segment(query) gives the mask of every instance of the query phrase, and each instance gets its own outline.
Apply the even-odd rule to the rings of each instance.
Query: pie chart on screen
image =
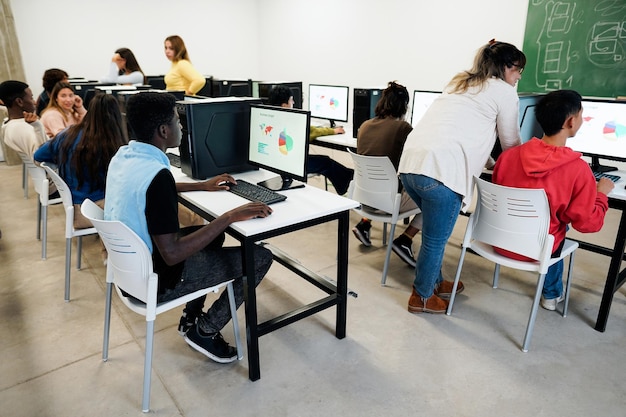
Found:
[[[615,122],[611,121],[605,124],[603,129],[603,133],[606,139],[615,140],[622,138],[626,138],[626,126]]]
[[[288,134],[287,136],[286,130],[283,130],[280,134],[278,140],[278,142],[279,150],[281,154],[286,155],[292,150],[293,146],[293,139]]]

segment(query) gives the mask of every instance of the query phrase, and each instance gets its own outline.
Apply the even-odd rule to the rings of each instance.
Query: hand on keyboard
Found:
[[[608,195],[613,189],[615,185],[615,184],[611,179],[604,177],[603,177],[598,180],[597,185],[597,191],[606,195]]]

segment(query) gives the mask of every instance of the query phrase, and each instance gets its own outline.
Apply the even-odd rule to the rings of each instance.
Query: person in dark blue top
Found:
[[[90,104],[89,110],[81,122],[62,131],[53,139],[43,144],[35,153],[33,157],[36,162],[45,162],[57,165],[61,176],[71,191],[74,208],[74,227],[79,228],[92,227],[90,221],[83,217],[80,211],[80,205],[87,197],[103,208],[107,170],[110,160],[120,147],[128,142],[122,126],[122,118],[117,101],[114,96],[106,94],[96,95]]]

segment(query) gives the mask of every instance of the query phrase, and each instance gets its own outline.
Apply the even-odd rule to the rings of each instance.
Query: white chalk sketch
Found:
[[[530,9],[543,14],[543,23],[539,32],[530,31],[527,35],[534,33],[536,50],[533,46],[531,52],[537,54],[533,57],[529,56],[529,64],[535,64],[535,71],[524,76],[535,78],[532,83],[540,90],[549,91],[564,88],[574,88],[578,85],[589,81],[589,71],[585,74],[580,71],[582,67],[589,69],[589,65],[600,69],[615,70],[616,76],[626,70],[626,0],[531,0]]]

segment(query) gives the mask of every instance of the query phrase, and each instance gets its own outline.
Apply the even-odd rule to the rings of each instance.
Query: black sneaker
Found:
[[[178,328],[178,332],[181,336],[185,336],[185,335],[189,329],[195,325],[197,321],[197,317],[187,317],[187,314],[184,310],[181,317]]]
[[[212,334],[202,335],[198,325],[194,325],[188,330],[184,337],[185,341],[194,349],[208,357],[214,361],[220,363],[229,363],[237,360],[237,349],[228,345],[228,344],[223,338],[220,332],[217,332]]]
[[[361,243],[367,247],[371,246],[370,236],[371,222],[368,220],[362,219],[352,230],[355,236]]]
[[[412,241],[404,236],[400,236],[394,240],[392,244],[392,248],[393,252],[397,254],[402,260],[415,269],[416,264],[415,257],[412,250]]]

